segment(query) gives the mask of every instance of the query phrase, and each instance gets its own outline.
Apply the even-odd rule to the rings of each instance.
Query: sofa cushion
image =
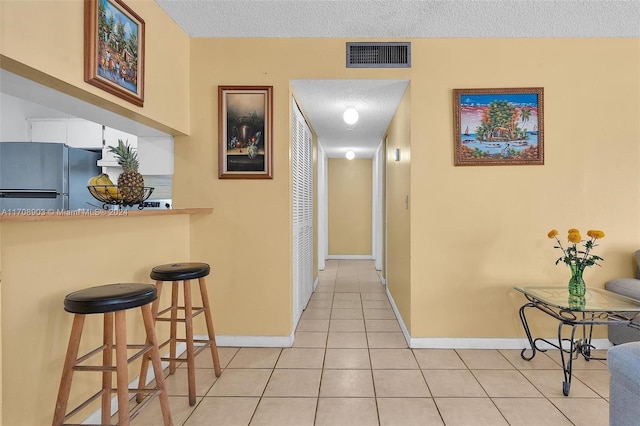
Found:
[[[623,378],[625,382],[634,384],[637,389],[640,390],[640,342],[631,342],[611,347],[607,352],[607,362],[608,368],[612,375],[619,374],[621,378]]]
[[[640,394],[640,342],[634,342],[624,344],[610,348],[607,353],[607,362],[608,368],[611,374],[610,387],[609,422],[611,426],[624,426],[637,425],[640,417],[640,406],[638,403],[638,394]]]
[[[640,279],[628,278],[619,278],[621,279],[616,279],[606,282],[605,287],[606,290],[614,292],[618,294],[638,300],[640,300]]]

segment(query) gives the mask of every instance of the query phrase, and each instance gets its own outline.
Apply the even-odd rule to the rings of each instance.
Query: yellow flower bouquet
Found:
[[[559,234],[557,230],[553,229],[548,233],[548,238],[555,238],[557,245],[553,248],[558,248],[562,251],[563,255],[556,260],[556,265],[562,261],[571,268],[572,276],[569,282],[569,293],[573,296],[585,296],[586,288],[582,275],[586,267],[590,267],[594,265],[600,266],[597,262],[605,259],[590,253],[593,248],[597,246],[596,241],[605,237],[604,232],[599,230],[590,230],[587,232],[588,240],[583,240],[579,230],[573,228],[568,230],[568,236],[567,238],[569,243],[565,249],[558,237]],[[583,243],[583,248],[578,247],[579,243]]]

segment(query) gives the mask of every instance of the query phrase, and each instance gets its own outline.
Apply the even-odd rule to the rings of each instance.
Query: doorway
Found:
[[[384,185],[385,149],[382,143],[385,133],[408,86],[409,80],[344,79],[340,80],[291,80],[291,87],[299,106],[292,106],[292,121],[299,107],[317,141],[317,174],[311,177],[317,195],[312,209],[317,218],[317,238],[312,248],[317,261],[317,270],[325,270],[325,262],[329,257],[329,159],[344,159],[348,150],[353,151],[356,158],[365,158],[371,162],[371,210],[369,214],[371,231],[368,259],[373,259],[376,270],[383,270],[385,253]],[[294,267],[293,312],[296,325],[306,304],[306,295],[318,271],[311,270],[311,278],[307,272],[297,272],[299,264]],[[359,122],[349,125],[343,121],[343,112],[348,107],[354,107],[359,113]],[[297,248],[295,229],[292,244],[294,252],[294,265],[300,255]],[[292,140],[292,160],[293,174],[300,173],[294,161]],[[292,194],[293,200],[297,204],[297,195]],[[292,138],[295,131],[292,124]],[[312,227],[309,233],[315,233]],[[304,277],[301,283],[299,277]]]

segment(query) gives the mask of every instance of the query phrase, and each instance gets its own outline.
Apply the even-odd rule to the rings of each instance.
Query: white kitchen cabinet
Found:
[[[102,147],[103,126],[93,122],[85,120],[72,120],[74,119],[68,121],[67,130],[67,144],[72,147],[98,149]]]
[[[174,139],[171,135],[166,137],[138,137],[138,155],[140,162],[140,172],[144,175],[174,175]]]
[[[103,126],[93,122],[81,119],[75,119],[29,119],[30,140],[34,142],[52,142],[65,143],[71,147],[95,149],[102,149]]]
[[[174,138],[170,136],[162,136],[140,137],[86,120],[77,118],[53,118],[49,119],[29,119],[30,141],[65,143],[70,146],[81,148],[98,149],[102,150],[102,157],[97,164],[103,168],[103,172],[108,173],[114,182],[122,171],[118,164],[114,154],[109,151],[109,147],[118,147],[118,140],[124,141],[137,150],[140,164],[139,172],[145,175],[173,175],[174,149]]]
[[[109,147],[117,147],[119,139],[129,144],[128,145],[136,149],[138,145],[138,137],[122,131],[105,126],[103,135],[104,139],[104,145],[102,148],[102,158],[98,163],[98,165],[105,167],[119,166],[115,155],[109,151]]]
[[[30,137],[30,141],[35,142],[49,142],[66,143],[67,137],[67,119],[51,120],[37,120],[29,119]]]

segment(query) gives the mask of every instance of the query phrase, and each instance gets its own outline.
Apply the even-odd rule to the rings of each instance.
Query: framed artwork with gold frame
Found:
[[[544,111],[543,88],[497,88],[495,89],[454,89],[454,122],[455,166],[474,165],[544,165]]]
[[[218,128],[219,142],[218,174],[220,179],[272,179],[272,94],[273,86],[218,86]]]
[[[85,16],[84,35],[85,45],[84,49],[85,61],[85,82],[97,87],[138,106],[142,107],[144,102],[145,21],[121,0],[85,0]]]

